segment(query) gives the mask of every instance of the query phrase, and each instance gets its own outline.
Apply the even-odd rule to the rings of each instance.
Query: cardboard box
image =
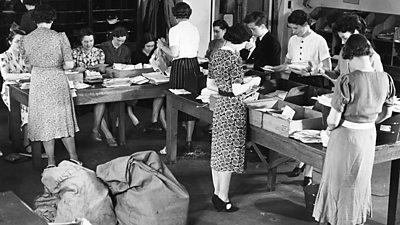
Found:
[[[69,81],[74,81],[78,82],[83,83],[83,73],[66,73],[68,72],[64,73],[67,75]]]
[[[247,103],[249,110],[249,122],[250,124],[281,135],[287,137],[295,131],[309,129],[315,129],[319,130],[323,128],[322,123],[322,113],[300,106],[280,100],[271,98],[273,99],[265,99]],[[280,117],[279,115],[285,106],[289,106],[291,108],[295,111],[294,117],[291,120]],[[256,109],[265,108],[273,110],[272,112],[263,112]]]

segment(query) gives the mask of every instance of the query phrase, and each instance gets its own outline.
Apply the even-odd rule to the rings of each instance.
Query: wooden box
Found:
[[[307,129],[322,129],[322,113],[300,106],[291,103],[276,99],[264,99],[259,101],[250,102],[247,104],[249,108],[249,122],[250,124],[281,135],[287,137],[295,131]],[[285,119],[278,116],[282,111],[285,106],[288,106],[294,110],[295,112],[294,116],[292,120]],[[271,112],[263,112],[256,109],[265,108],[272,110]]]

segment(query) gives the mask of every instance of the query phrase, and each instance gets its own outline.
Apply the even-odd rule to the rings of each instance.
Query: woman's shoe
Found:
[[[107,138],[106,140],[108,147],[113,147],[111,148],[118,147],[118,145],[115,139],[116,138]]]
[[[219,212],[219,211],[223,210],[224,206],[224,203],[217,195],[213,194],[212,199],[211,199],[215,209]]]
[[[57,166],[53,164],[50,164],[46,166],[46,169],[55,168]]]
[[[291,172],[286,175],[289,177],[296,177],[300,175],[304,170],[305,168],[305,164],[301,167],[295,167]]]
[[[303,183],[303,187],[305,187],[313,184],[313,180],[312,177],[304,177]]]
[[[74,159],[69,159],[69,161],[80,166],[84,165],[83,164],[82,162]]]
[[[139,123],[135,125],[136,130],[141,133],[143,133],[147,130],[146,129],[141,123]]]
[[[24,150],[25,148],[26,152],[31,154],[32,152],[32,150],[31,143],[28,143],[25,147],[24,145]]]
[[[101,134],[98,132],[92,132],[90,136],[94,141],[102,141]]]
[[[185,148],[186,152],[193,152],[192,143],[192,141],[186,141]]]
[[[235,212],[239,210],[239,208],[235,206],[230,202],[224,202],[224,204],[223,211],[225,212],[232,213],[230,212]]]

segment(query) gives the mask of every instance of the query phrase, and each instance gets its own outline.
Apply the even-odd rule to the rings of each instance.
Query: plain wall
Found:
[[[184,0],[184,2],[188,3],[192,9],[192,14],[189,20],[192,24],[198,28],[200,35],[200,43],[198,56],[204,57],[207,49],[208,48],[208,44],[211,38],[212,23],[213,19],[214,8],[214,0]]]

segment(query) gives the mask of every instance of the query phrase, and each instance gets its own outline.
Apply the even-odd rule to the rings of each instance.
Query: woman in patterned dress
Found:
[[[21,40],[25,32],[21,30],[15,29],[17,30],[12,30],[7,38],[7,41],[10,45],[9,49],[0,55],[0,72],[4,80],[1,94],[3,101],[10,111],[10,107],[9,84],[15,84],[16,80],[30,77],[30,72],[31,68],[26,62],[25,58],[22,53],[21,48]],[[28,106],[21,104],[21,125],[23,133],[23,145],[27,152],[30,153],[31,149],[27,136],[27,132],[26,125],[28,121]]]
[[[70,45],[65,33],[59,33],[50,29],[56,15],[55,10],[48,5],[38,5],[32,15],[33,18],[39,27],[23,38],[23,47],[25,51],[28,62],[32,65],[31,80],[29,96],[29,109],[28,138],[32,141],[42,141],[48,158],[48,167],[54,167],[56,163],[54,153],[54,141],[60,137],[68,152],[71,161],[80,164],[76,151],[74,138],[75,132],[79,131],[75,115],[73,101],[70,94],[68,80],[63,70],[73,68],[73,63]]]
[[[377,72],[372,66],[370,60],[371,47],[367,39],[362,34],[352,34],[341,51],[344,59],[349,59],[350,74],[340,75],[336,83],[333,97],[331,103],[332,107],[327,120],[328,126],[327,130],[330,135],[319,189],[313,213],[313,217],[321,223],[328,223],[335,225],[364,224],[372,212],[371,191],[371,179],[374,160],[376,136],[375,123],[379,123],[391,116],[391,108],[395,93],[394,85],[390,76],[384,72]]]
[[[224,37],[226,44],[213,54],[209,65],[209,76],[207,82],[207,87],[212,90],[218,91],[221,96],[217,100],[213,115],[212,141],[211,150],[211,164],[214,193],[212,197],[212,201],[217,211],[233,212],[239,209],[231,204],[228,196],[230,181],[232,172],[240,173],[244,173],[246,131],[247,111],[243,101],[243,94],[249,91],[254,87],[258,86],[261,79],[257,77],[251,79],[246,83],[244,83],[244,72],[241,66],[241,60],[239,55],[239,51],[244,48],[246,43],[251,37],[251,31],[244,24],[237,24],[228,29]]]
[[[78,72],[85,72],[86,70],[105,63],[105,55],[102,49],[94,47],[94,33],[88,28],[82,28],[79,33],[81,46],[78,47],[72,50],[72,55],[74,62],[74,66]],[[106,107],[106,103],[99,103],[94,106],[94,120],[92,129],[91,138],[96,141],[102,141],[101,135],[99,131],[100,128],[104,134],[108,147],[119,147],[115,139],[110,131],[106,122],[104,119],[104,114]],[[98,67],[95,69],[102,73],[105,73],[105,69]]]

